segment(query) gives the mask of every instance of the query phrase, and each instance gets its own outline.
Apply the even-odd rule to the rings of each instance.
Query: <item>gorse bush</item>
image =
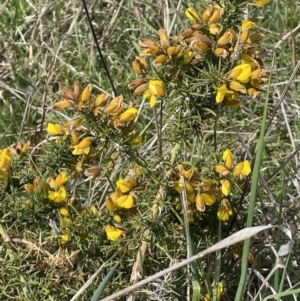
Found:
[[[177,35],[160,28],[156,37],[144,37],[139,40],[140,52],[133,60],[131,66],[137,77],[128,83],[133,98],[106,92],[96,93],[92,84],[75,81],[73,87],[65,87],[51,106],[52,115],[46,116],[47,132],[40,144],[19,143],[14,147],[3,147],[0,151],[1,210],[8,213],[3,220],[2,236],[9,243],[12,235],[22,237],[18,242],[26,245],[29,253],[21,260],[36,261],[36,271],[25,271],[39,277],[49,278],[48,294],[53,294],[53,288],[76,284],[69,292],[62,293],[63,298],[70,297],[98,267],[106,262],[101,272],[102,279],[116,262],[120,263],[115,278],[106,285],[104,293],[107,297],[114,292],[168,267],[172,263],[192,255],[198,250],[204,249],[244,227],[247,214],[252,168],[250,159],[241,146],[218,134],[207,134],[204,130],[218,124],[219,117],[244,103],[254,104],[264,96],[264,87],[269,81],[268,72],[263,65],[268,53],[260,44],[264,36],[252,21],[244,16],[248,2],[244,1],[225,1],[218,4],[186,9],[187,25]],[[172,273],[161,282],[156,281],[131,297],[140,300],[183,300],[192,284],[191,300],[232,300],[238,285],[239,270],[234,264],[240,256],[244,245],[240,244],[227,249],[222,255],[222,266],[214,268],[217,259],[209,257],[192,266],[192,272],[185,268]],[[270,1],[253,0],[251,4],[263,7]],[[249,251],[249,262],[254,263],[255,249]],[[86,294],[89,298],[98,285],[93,284]],[[114,87],[100,87],[105,91]],[[5,271],[6,278],[11,271]]]

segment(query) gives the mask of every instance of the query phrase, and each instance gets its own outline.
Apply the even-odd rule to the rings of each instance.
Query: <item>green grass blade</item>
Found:
[[[100,298],[102,293],[107,285],[111,279],[114,273],[119,265],[119,262],[112,267],[112,268],[102,281],[94,293],[93,298],[92,296],[91,301],[98,301]]]
[[[260,136],[257,147],[257,152],[256,154],[254,167],[252,175],[252,183],[251,185],[250,196],[248,214],[246,226],[251,227],[252,225],[254,213],[255,206],[256,192],[257,191],[259,178],[263,155],[265,142],[264,140],[265,136],[265,132],[267,120],[268,104],[270,88],[270,85],[269,85],[266,97],[262,122]],[[241,274],[238,289],[235,297],[235,301],[239,301],[243,299],[244,290],[246,282],[247,275],[248,261],[248,256],[250,245],[250,239],[246,239],[244,242],[242,258]]]

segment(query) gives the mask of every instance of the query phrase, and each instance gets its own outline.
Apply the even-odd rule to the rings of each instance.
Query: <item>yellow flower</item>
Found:
[[[254,22],[250,21],[247,19],[243,20],[241,27],[243,32],[245,29],[253,29],[257,26],[256,25]]]
[[[54,104],[53,109],[53,110],[58,111],[62,111],[71,107],[75,104],[74,103],[72,100],[63,99],[65,100],[58,101],[58,102]]]
[[[173,188],[175,190],[179,193],[183,192],[182,191],[183,184],[181,180],[180,178],[180,180],[174,183]],[[194,189],[192,185],[187,181],[184,181],[185,187],[187,194],[193,193]]]
[[[60,186],[62,187],[59,187],[58,191],[49,191],[48,196],[48,198],[49,200],[54,202],[55,203],[61,203],[67,198],[67,194],[66,190],[64,186]]]
[[[119,225],[121,222],[122,221],[120,216],[118,215],[114,215],[113,218],[115,221],[115,223],[116,221]]]
[[[110,212],[114,212],[116,208],[114,207],[116,207],[114,203],[114,202],[111,197],[106,197],[106,207]]]
[[[159,80],[150,80],[148,90],[144,92],[143,97],[146,99],[150,99],[150,106],[151,108],[155,106],[157,98],[157,96],[163,97],[164,95],[165,97],[165,92],[163,86],[163,81]]]
[[[66,233],[61,235],[60,234],[60,239],[59,240],[61,244],[66,244],[70,239],[70,234]]]
[[[169,45],[169,38],[168,38],[166,29],[160,29],[158,32],[160,39],[160,46],[164,48],[167,48]]]
[[[200,18],[198,14],[195,10],[194,8],[190,7],[186,10],[186,12],[185,13],[187,18],[194,22],[195,23],[200,23]]]
[[[230,173],[230,171],[223,165],[219,164],[215,166],[215,170],[218,174],[219,173],[220,176],[224,176]]]
[[[103,113],[112,115],[113,114],[120,113],[118,112],[123,110],[123,96],[121,95],[112,99],[108,105],[107,105],[103,111]]]
[[[55,186],[54,188],[56,189],[64,184],[68,181],[68,177],[66,172],[62,171],[64,172],[62,172],[56,177],[55,182]]]
[[[216,201],[216,196],[214,194],[202,193],[202,195],[204,199],[205,205],[210,206],[212,206]]]
[[[270,0],[252,0],[252,2],[260,6],[264,6],[270,2]]]
[[[244,161],[239,163],[238,163],[236,167],[234,169],[232,174],[234,175],[232,176],[240,177],[240,179],[244,179],[243,178],[251,173],[251,169],[250,162],[247,160]]]
[[[128,192],[134,187],[134,183],[128,182],[123,179],[119,179],[116,183],[116,185],[121,192],[124,193]]]
[[[115,204],[117,207],[122,208],[129,209],[133,207],[134,205],[134,199],[132,195],[124,195],[122,196],[117,199],[116,198]]]
[[[33,194],[38,194],[38,187],[32,184],[26,184],[25,183],[24,188],[27,192],[29,192]]]
[[[59,210],[60,214],[65,217],[68,217],[70,215],[68,209],[65,207],[61,207]]]
[[[243,93],[247,93],[247,91],[244,85],[237,81],[231,81],[229,84],[230,89],[231,89],[238,92]]]
[[[148,65],[146,59],[142,57],[136,57],[134,61],[132,63],[132,67],[133,71],[139,75],[146,74],[148,71]]]
[[[223,199],[218,209],[217,216],[219,220],[224,222],[229,220],[232,216],[233,217],[236,210],[232,207],[230,203],[227,199]]]
[[[92,89],[92,85],[90,84],[88,84],[83,91],[81,95],[81,100],[83,103],[87,101],[88,100],[89,100]]]
[[[241,64],[232,69],[230,73],[229,74],[229,78],[232,78],[237,80],[241,82],[242,83],[248,83],[251,75],[251,65],[244,63],[246,64]]]
[[[62,127],[58,124],[48,123],[47,130],[50,135],[64,135],[65,132],[64,131]]]
[[[217,300],[220,300],[223,292],[223,285],[220,281],[218,284],[217,293]],[[209,294],[206,294],[204,298],[204,301],[211,301],[211,298]]]
[[[108,239],[113,241],[118,239],[122,235],[123,231],[114,227],[110,225],[106,225],[105,227],[105,231],[107,235],[107,237]]]
[[[226,196],[228,196],[230,193],[231,189],[231,185],[230,181],[225,179],[226,180],[222,180],[220,181],[222,185],[221,188],[222,193]]]
[[[77,155],[88,154],[90,150],[90,146],[92,142],[93,137],[86,137],[78,144],[74,146],[74,150],[73,150],[72,154]]]
[[[233,94],[234,92],[228,89],[226,85],[227,84],[225,84],[221,85],[222,86],[215,88],[217,89],[216,100],[217,103],[221,103],[226,95],[227,94]]]
[[[0,149],[0,170],[4,168],[10,167],[9,166],[10,164],[12,159],[10,155],[8,153],[8,148],[4,148],[6,149]]]
[[[222,157],[225,163],[224,164],[227,169],[231,169],[233,165],[233,156],[232,152],[228,149],[226,149],[223,153],[223,157]]]
[[[119,120],[121,122],[129,122],[135,119],[138,113],[138,110],[137,109],[133,107],[133,108],[128,109],[120,115]]]
[[[216,201],[216,197],[214,194],[202,193],[203,194],[198,193],[195,199],[195,201],[197,209],[198,210],[201,212],[204,212],[205,210],[205,205],[208,206],[212,206]]]

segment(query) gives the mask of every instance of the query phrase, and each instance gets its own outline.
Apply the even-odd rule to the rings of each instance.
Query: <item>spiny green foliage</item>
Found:
[[[1,249],[1,282],[3,298],[21,300],[68,300],[99,267],[103,265],[99,279],[103,279],[117,262],[121,265],[105,289],[106,296],[139,280],[153,274],[186,257],[188,244],[190,252],[204,249],[244,226],[247,214],[251,170],[250,161],[255,153],[263,107],[262,98],[268,75],[263,64],[271,61],[264,51],[279,40],[267,33],[263,19],[258,31],[251,22],[243,22],[244,1],[226,1],[220,5],[197,4],[194,8],[181,9],[179,15],[175,14],[176,3],[162,9],[176,20],[172,31],[163,30],[158,5],[133,1],[116,3],[103,1],[99,6],[88,7],[118,94],[111,96],[109,82],[98,60],[93,40],[81,6],[77,3],[60,1],[50,4],[12,1],[6,4],[1,16],[6,35],[1,41],[3,61],[7,62],[1,70],[3,94],[2,129],[0,161],[1,171],[1,234],[5,243]],[[201,298],[209,301],[214,287],[218,289],[216,299],[233,300],[237,288],[242,245],[235,245],[221,253],[220,261],[212,256],[205,259],[192,270],[193,284],[189,282],[188,269],[181,269],[163,279],[145,287],[136,299],[159,300],[182,300],[191,286],[196,291],[195,282],[199,283]],[[287,195],[296,200],[296,190],[290,183],[280,186],[285,179],[295,180],[291,171],[297,169],[297,157],[277,172],[278,163],[284,163],[293,149],[294,140],[288,140],[284,128],[267,135],[262,175],[267,183],[257,193],[254,224],[290,222],[289,214],[297,216],[292,227],[299,228],[298,203],[283,211],[284,200]],[[279,9],[274,25],[277,30],[288,9],[277,6],[272,2],[262,9],[253,5],[249,6],[249,16],[262,16]],[[269,259],[269,269],[276,259],[270,249],[257,247],[254,243],[249,254],[249,262],[257,261],[256,270]],[[272,81],[285,79],[290,73],[287,55],[282,52],[273,65]],[[94,280],[80,298],[90,299],[99,284]],[[292,28],[300,12],[289,7],[293,13],[285,27]],[[283,220],[273,220],[279,215],[275,205],[268,206],[274,198],[283,212]],[[291,47],[289,53],[295,54],[296,39],[282,45]],[[250,294],[255,294],[254,282],[249,282]],[[299,133],[295,124],[293,139],[299,139]],[[279,290],[278,275],[274,279],[274,286]],[[291,259],[291,269],[298,268]],[[276,68],[285,68],[283,72],[276,72]],[[300,251],[296,249],[293,256],[297,257]],[[264,41],[259,33],[263,31],[265,35]],[[266,289],[261,296],[271,293]],[[135,81],[131,66],[137,75]],[[299,281],[294,275],[292,283]]]

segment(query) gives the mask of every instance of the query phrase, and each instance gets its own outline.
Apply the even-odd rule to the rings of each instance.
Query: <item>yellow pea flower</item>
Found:
[[[146,74],[148,71],[148,64],[144,57],[136,57],[134,61],[132,63],[132,67],[133,71],[139,75]]]
[[[223,165],[219,164],[215,166],[215,170],[218,174],[219,173],[220,176],[224,176],[230,173],[230,171]]]
[[[0,149],[0,169],[6,168],[9,167],[10,164],[12,159],[10,155],[7,153],[9,152],[8,148],[4,148],[6,149]]]
[[[204,212],[205,210],[205,204],[204,197],[202,196],[203,195],[198,193],[196,197],[196,200],[195,201],[197,210],[201,211],[199,212]]]
[[[270,0],[252,0],[252,2],[258,5],[263,7],[264,6],[270,2]]]
[[[119,120],[121,122],[129,122],[135,119],[138,113],[138,110],[137,109],[133,107],[133,108],[128,109],[120,115]]]
[[[222,157],[225,163],[224,164],[227,169],[231,169],[233,165],[233,156],[232,152],[228,149],[226,149],[223,153],[223,157]]]
[[[121,95],[112,99],[110,103],[107,105],[103,111],[106,114],[112,114],[116,112],[121,108],[122,110],[123,106],[123,96]]]
[[[200,18],[198,14],[195,10],[194,8],[190,7],[186,10],[186,12],[185,13],[187,18],[194,22],[195,23],[200,23]]]
[[[90,146],[92,142],[93,138],[94,137],[86,137],[78,144],[74,146],[74,150],[73,150],[72,154],[77,155],[88,154],[90,150]]]
[[[65,188],[63,187],[65,186],[61,186],[58,190],[59,191],[49,191],[48,196],[48,198],[49,200],[54,202],[55,203],[62,203],[67,197],[67,193]]]
[[[223,199],[218,209],[217,216],[219,220],[224,222],[229,220],[232,216],[233,217],[236,210],[232,207],[230,203],[227,199]]]
[[[113,241],[119,239],[123,232],[123,231],[114,227],[110,225],[106,225],[104,228],[108,239]]]
[[[132,195],[124,195],[120,197],[115,201],[115,205],[120,208],[130,209],[131,208],[134,206],[134,199]]]
[[[237,81],[231,81],[229,84],[230,89],[231,89],[238,92],[243,93],[247,93],[247,91],[244,85]]]
[[[210,206],[212,206],[216,201],[216,196],[213,194],[202,193],[202,195],[204,199],[205,205]]]
[[[243,178],[251,173],[251,169],[250,162],[247,160],[244,161],[239,163],[238,163],[236,167],[234,169],[232,174],[234,175],[232,176],[240,177],[240,179],[244,179]]]
[[[229,74],[229,78],[232,78],[237,80],[241,82],[242,83],[248,83],[251,75],[251,65],[244,63],[245,64],[241,64],[232,69],[230,73]]]
[[[89,100],[92,89],[92,85],[90,84],[88,84],[83,91],[81,95],[81,100],[83,103]]]
[[[225,179],[226,180],[222,180],[220,181],[222,185],[221,188],[222,193],[226,196],[228,196],[230,194],[231,188],[231,184],[229,180]]]
[[[256,26],[257,25],[253,22],[247,19],[245,20],[243,20],[241,27],[242,31],[244,31],[246,29],[254,29]]]
[[[130,191],[134,186],[133,187],[132,183],[128,182],[123,179],[119,179],[116,183],[116,185],[122,193],[125,193]]]
[[[64,207],[61,207],[59,210],[60,214],[65,217],[68,217],[70,215],[68,209]]]
[[[58,124],[48,123],[47,128],[47,132],[51,135],[64,135],[65,132],[64,131],[61,125]]]
[[[226,85],[227,84],[225,84],[221,85],[222,86],[215,88],[217,89],[216,100],[217,103],[221,103],[223,100],[226,94],[231,94],[235,93],[233,91],[228,89]]]
[[[122,220],[120,216],[118,215],[114,215],[113,218],[114,219],[116,223],[120,224]]]
[[[64,184],[68,181],[68,177],[66,172],[62,171],[64,172],[62,172],[56,177],[55,182],[55,188],[57,188]]]
[[[32,184],[25,184],[24,187],[24,189],[28,192],[35,194],[38,194],[38,187]]]
[[[60,234],[60,239],[59,240],[61,244],[66,244],[70,239],[70,234],[66,233],[61,235]]]
[[[74,102],[70,100],[64,99],[65,100],[58,101],[58,102],[54,104],[53,109],[53,110],[58,111],[62,111],[71,107],[74,105]]]
[[[148,90],[144,92],[143,97],[146,99],[150,99],[150,106],[151,108],[155,106],[157,98],[157,96],[163,97],[164,95],[165,97],[165,92],[163,86],[163,81],[159,80],[150,80],[149,83]]]
[[[115,209],[115,205],[111,197],[106,197],[106,207],[110,212],[114,212],[116,208]]]

